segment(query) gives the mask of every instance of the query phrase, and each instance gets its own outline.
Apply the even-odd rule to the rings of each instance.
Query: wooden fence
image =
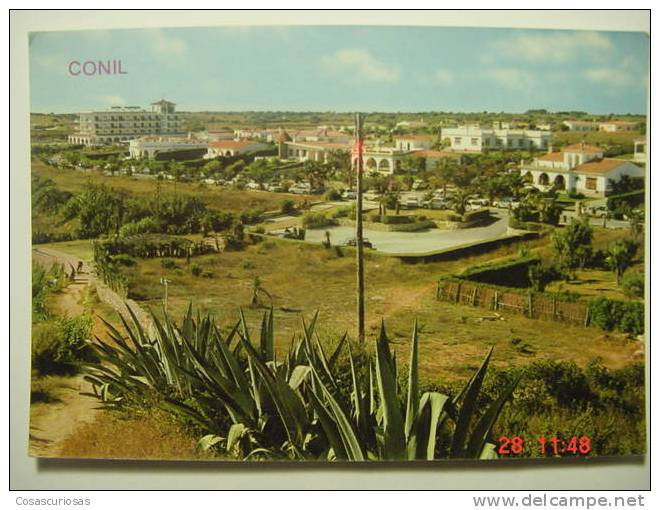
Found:
[[[568,302],[546,294],[530,292],[526,293],[520,293],[507,290],[503,288],[501,290],[493,286],[486,286],[463,280],[448,280],[439,280],[436,299],[483,308],[495,311],[503,311],[523,315],[534,319],[549,320],[585,326],[589,325],[589,304],[584,302]]]

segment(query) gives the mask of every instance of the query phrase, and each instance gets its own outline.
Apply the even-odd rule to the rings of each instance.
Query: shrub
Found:
[[[617,329],[627,333],[638,335],[644,333],[644,304],[639,302],[627,302],[608,299],[603,297],[599,297],[591,300],[589,304],[590,322],[608,331]]]
[[[259,209],[249,209],[242,212],[239,217],[241,223],[246,224],[252,224],[259,223],[263,218],[263,210]]]
[[[325,195],[325,199],[329,201],[333,201],[340,200],[341,198],[341,193],[337,190],[331,188],[326,191]]]
[[[380,221],[384,224],[391,225],[398,224],[396,225],[402,224],[406,224],[415,222],[415,216],[397,215],[384,215],[380,217]]]
[[[332,217],[334,218],[353,217],[355,216],[355,207],[356,206],[352,205],[350,206],[340,207],[332,213]]]
[[[281,213],[290,215],[295,213],[296,210],[294,201],[290,199],[284,199],[280,204],[280,209]]]
[[[198,277],[202,275],[203,269],[200,265],[196,264],[192,264],[190,270],[190,271],[193,276]]]
[[[60,373],[74,373],[81,361],[92,361],[96,359],[88,343],[91,337],[92,319],[87,314],[72,318],[64,317],[39,323],[33,327],[32,338],[32,367],[41,375]]]
[[[161,266],[162,268],[172,270],[177,268],[177,266],[176,262],[172,259],[167,258],[161,260]]]
[[[131,256],[124,254],[120,254],[112,257],[112,260],[116,263],[122,266],[129,267],[133,267],[136,263],[136,262]]]
[[[329,218],[323,213],[311,212],[307,212],[303,217],[302,222],[304,227],[313,229],[322,228],[329,226],[336,225],[337,223],[335,219]]]
[[[626,296],[634,298],[644,298],[645,282],[644,273],[632,271],[627,271],[623,277],[621,285]]]

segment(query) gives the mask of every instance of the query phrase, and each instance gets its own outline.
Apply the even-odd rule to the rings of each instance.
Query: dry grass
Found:
[[[36,159],[32,160],[32,173],[41,177],[52,179],[60,189],[72,192],[80,192],[87,188],[89,184],[103,184],[124,192],[134,198],[152,198],[156,193],[158,182],[160,182],[162,194],[174,193],[176,186],[176,192],[181,195],[198,197],[209,207],[219,210],[238,212],[248,209],[278,210],[283,199],[290,199],[297,203],[318,200],[318,197],[280,193],[226,190],[216,186],[208,186],[198,183],[175,183],[171,181],[157,181],[153,179],[138,179],[126,176],[106,176],[98,172],[83,173],[73,170],[59,170]]]
[[[197,438],[183,429],[171,415],[156,409],[150,409],[150,411],[132,415],[108,411],[100,413],[95,421],[82,426],[64,440],[60,452],[61,457],[109,459],[113,458],[146,460],[187,459],[193,460],[208,459],[211,455],[195,450]]]

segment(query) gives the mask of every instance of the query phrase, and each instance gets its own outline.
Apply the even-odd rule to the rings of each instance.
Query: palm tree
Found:
[[[455,212],[461,215],[465,214],[470,196],[470,192],[465,189],[457,189],[455,194],[451,198],[452,206]]]
[[[619,241],[609,248],[606,261],[616,276],[617,286],[620,285],[621,277],[626,270],[632,265],[633,260],[638,248],[638,243],[630,240]]]

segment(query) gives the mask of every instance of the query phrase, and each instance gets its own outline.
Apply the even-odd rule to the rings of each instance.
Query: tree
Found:
[[[558,259],[559,266],[564,270],[567,278],[575,279],[575,270],[579,267],[584,267],[592,252],[592,246],[593,230],[586,219],[582,221],[578,221],[573,219],[569,225],[562,229],[556,231],[553,237],[553,247]]]
[[[606,259],[606,263],[615,274],[616,278],[617,286],[620,285],[622,274],[631,266],[638,249],[639,245],[636,241],[625,239],[617,242],[608,249],[608,255]]]
[[[644,225],[644,212],[639,209],[633,209],[629,208],[625,213],[628,219],[631,233],[636,239],[640,236],[643,231]]]
[[[455,193],[451,196],[451,205],[455,212],[461,215],[465,214],[470,196],[470,192],[465,189],[457,189]]]

